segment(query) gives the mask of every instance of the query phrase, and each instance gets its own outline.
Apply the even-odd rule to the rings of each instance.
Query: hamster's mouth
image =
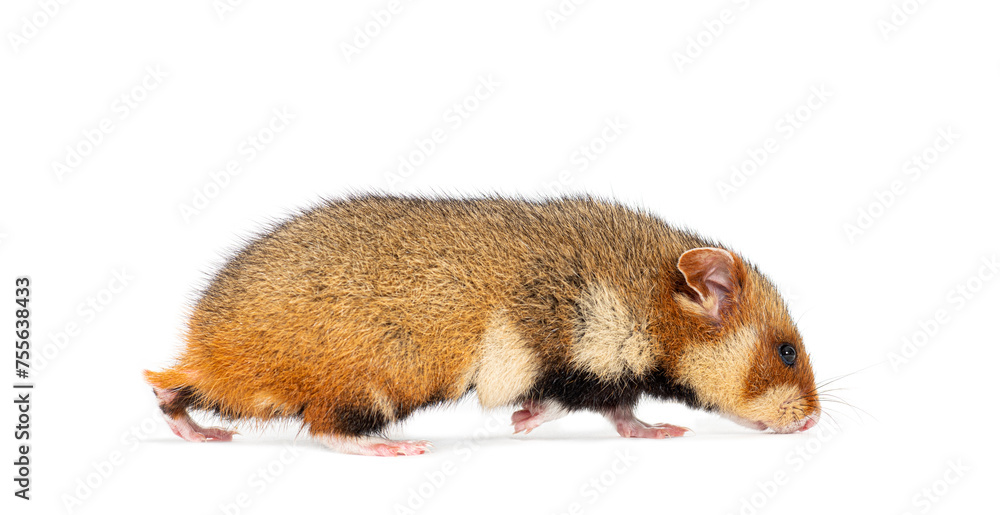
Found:
[[[803,432],[813,427],[817,424],[821,414],[818,411],[806,417],[785,425],[771,425],[764,421],[748,419],[734,415],[726,415],[727,418],[745,427],[756,430],[763,431],[769,429],[776,433],[783,434],[799,432]]]
[[[803,432],[813,427],[818,423],[819,412],[784,426],[774,427],[769,428],[776,433],[786,433]]]

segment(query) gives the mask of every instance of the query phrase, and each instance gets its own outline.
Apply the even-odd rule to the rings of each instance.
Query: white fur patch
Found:
[[[530,350],[526,343],[509,321],[497,315],[490,323],[483,335],[479,351],[479,359],[475,379],[475,386],[479,400],[483,407],[490,408],[510,405],[533,386],[539,373],[539,364],[535,353]]]
[[[641,374],[649,370],[654,364],[652,343],[646,335],[646,323],[636,319],[618,295],[609,286],[598,284],[589,286],[580,302],[582,321],[576,329],[575,341],[571,349],[570,362],[578,368],[592,373],[605,380],[615,380],[628,373]]]
[[[721,342],[698,344],[683,354],[678,362],[677,376],[685,385],[694,389],[701,398],[717,406],[725,412],[738,414],[743,411],[742,406],[743,383],[748,374],[751,363],[750,357],[754,351],[758,337],[757,332],[752,326],[744,326],[731,333]]]

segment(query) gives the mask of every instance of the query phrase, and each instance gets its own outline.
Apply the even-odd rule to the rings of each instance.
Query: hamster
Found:
[[[637,419],[632,410],[641,396],[676,401],[721,415],[752,428],[783,433],[807,430],[818,422],[821,411],[811,366],[800,334],[776,288],[755,267],[724,246],[668,224],[649,212],[588,196],[531,200],[498,196],[479,198],[438,198],[363,194],[324,202],[277,225],[250,242],[217,272],[193,308],[185,335],[186,349],[171,369],[144,373],[173,432],[188,441],[231,440],[233,431],[200,427],[188,416],[188,409],[212,411],[231,421],[299,419],[312,437],[339,452],[385,456],[424,454],[427,442],[385,439],[385,429],[420,409],[474,394],[483,408],[521,407],[511,415],[515,434],[581,409],[603,414],[623,437],[660,438],[683,436],[689,429],[668,424],[650,424]]]

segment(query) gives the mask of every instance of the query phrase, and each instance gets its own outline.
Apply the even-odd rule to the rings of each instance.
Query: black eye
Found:
[[[796,353],[795,349],[792,345],[788,344],[781,344],[778,349],[779,355],[781,359],[786,365],[790,366],[794,365],[796,358]]]

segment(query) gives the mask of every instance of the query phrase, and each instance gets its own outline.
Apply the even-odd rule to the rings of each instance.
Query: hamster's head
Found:
[[[675,363],[678,380],[693,390],[703,405],[747,427],[784,433],[807,430],[817,423],[821,411],[810,361],[799,333],[777,289],[754,268],[745,264],[739,256],[721,248],[697,248],[685,252],[677,263],[686,283],[673,294],[677,307],[694,323],[685,325],[693,328]]]

